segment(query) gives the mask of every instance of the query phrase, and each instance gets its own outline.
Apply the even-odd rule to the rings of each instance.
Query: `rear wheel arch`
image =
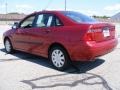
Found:
[[[70,58],[68,51],[67,50],[62,44],[58,43],[54,43],[50,45],[48,49],[48,53],[49,55],[49,51],[54,47],[59,47],[63,48]]]

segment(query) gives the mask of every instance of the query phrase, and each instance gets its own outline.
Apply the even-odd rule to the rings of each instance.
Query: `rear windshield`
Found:
[[[63,14],[73,20],[79,23],[85,22],[83,23],[92,22],[96,22],[98,21],[93,18],[80,13],[71,11],[62,11]]]

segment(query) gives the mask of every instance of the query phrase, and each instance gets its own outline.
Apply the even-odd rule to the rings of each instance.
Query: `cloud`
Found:
[[[116,11],[120,10],[120,3],[116,4],[110,6],[106,6],[104,9],[104,10],[111,11]]]

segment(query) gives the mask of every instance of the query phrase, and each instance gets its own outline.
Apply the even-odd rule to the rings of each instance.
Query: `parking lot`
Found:
[[[120,44],[118,44],[118,45],[113,52],[101,57],[97,59],[93,62],[89,62],[81,63],[82,62],[75,63],[73,64],[75,65],[71,66],[69,70],[62,72],[55,70],[50,64],[49,60],[42,57],[40,57],[17,51],[16,53],[12,55],[11,54],[7,54],[6,55],[5,50],[1,39],[0,41],[0,90],[120,90],[120,65],[120,57],[119,59],[120,53]],[[119,41],[120,43],[120,39],[118,39]]]

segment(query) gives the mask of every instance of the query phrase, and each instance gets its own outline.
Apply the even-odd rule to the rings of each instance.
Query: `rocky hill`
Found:
[[[120,22],[120,12],[115,15],[111,17],[111,20],[115,21]]]

